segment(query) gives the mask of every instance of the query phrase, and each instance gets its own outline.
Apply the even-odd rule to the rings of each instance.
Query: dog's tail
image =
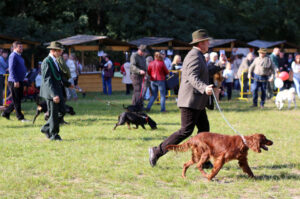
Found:
[[[188,151],[191,147],[191,143],[189,142],[185,142],[185,143],[178,145],[169,145],[165,148],[170,151],[171,150],[175,151],[176,152],[184,152]]]
[[[38,105],[36,112],[36,113],[33,120],[33,125],[36,119],[39,115],[41,113],[40,109],[41,109]]]

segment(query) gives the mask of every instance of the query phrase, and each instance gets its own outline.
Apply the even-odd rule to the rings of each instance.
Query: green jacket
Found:
[[[40,88],[40,96],[46,99],[53,99],[53,97],[58,96],[62,99],[63,99],[63,92],[64,86],[62,80],[62,75],[60,71],[58,71],[56,66],[50,55],[43,60],[41,67],[42,80]]]
[[[71,78],[70,70],[68,66],[66,64],[61,55],[60,57],[56,59],[60,68],[60,69],[62,72],[63,77],[67,80]]]

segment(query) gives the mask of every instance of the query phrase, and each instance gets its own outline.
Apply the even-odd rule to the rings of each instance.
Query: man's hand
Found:
[[[251,79],[251,74],[248,74],[248,79]]]
[[[15,88],[19,88],[20,86],[19,82],[14,82],[14,86]]]
[[[57,96],[53,97],[54,104],[55,102],[56,104],[60,102],[60,100],[59,96]]]
[[[144,70],[140,70],[140,75],[145,75],[145,71]]]
[[[205,88],[205,93],[208,95],[212,95],[213,93],[213,84],[209,85]]]

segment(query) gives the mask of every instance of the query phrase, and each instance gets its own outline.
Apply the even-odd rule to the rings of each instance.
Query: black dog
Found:
[[[40,114],[41,113],[45,113],[45,120],[48,120],[49,116],[48,112],[47,105],[46,101],[41,101],[43,102],[37,102],[37,104],[36,115],[34,116],[33,123],[34,123],[36,119]],[[66,113],[69,113],[71,115],[75,115],[76,113],[74,111],[73,107],[70,106],[65,104]],[[63,123],[67,124],[63,119],[62,117],[61,123]]]
[[[125,107],[123,103],[123,108],[128,112],[142,112],[143,110],[143,106],[138,104],[139,105],[130,105]]]
[[[156,122],[151,119],[147,114],[143,113],[125,112],[123,112],[123,113],[119,115],[118,122],[115,126],[113,130],[114,130],[120,125],[124,125],[126,122],[129,130],[130,128],[130,124],[135,124],[136,126],[137,129],[140,124],[144,130],[145,128],[144,124],[150,124],[148,125],[152,128],[150,129],[157,129],[157,127]]]

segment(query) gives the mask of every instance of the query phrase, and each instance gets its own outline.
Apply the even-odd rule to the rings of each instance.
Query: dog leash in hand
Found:
[[[230,128],[242,138],[243,143],[247,146],[248,146],[246,140],[243,135],[238,132],[238,131],[233,128],[233,127],[228,121],[224,115],[219,105],[214,92],[213,91],[213,96],[214,98],[218,109],[223,118]]]

